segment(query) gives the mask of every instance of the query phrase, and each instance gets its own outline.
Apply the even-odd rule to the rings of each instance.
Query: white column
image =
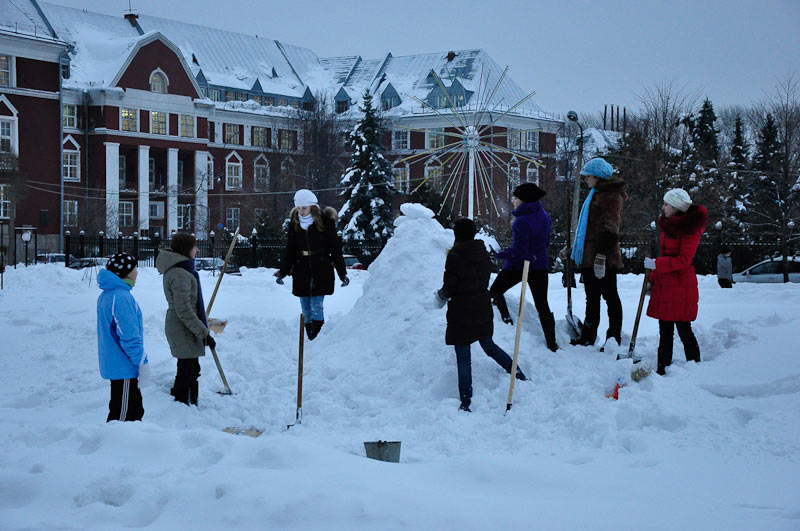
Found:
[[[106,155],[106,234],[110,236],[115,236],[119,230],[119,143],[108,142],[104,142]]]
[[[167,223],[167,233],[165,237],[172,237],[173,231],[177,231],[178,190],[177,176],[178,148],[168,148],[167,169],[167,203],[166,207]]]
[[[140,145],[138,148],[137,178],[138,202],[138,214],[140,235],[142,230],[149,230],[149,146],[144,146]]]
[[[208,204],[208,179],[212,179],[214,175],[208,175],[208,151],[196,151],[194,159],[195,171],[195,234],[198,239],[206,239],[207,235],[209,219]]]

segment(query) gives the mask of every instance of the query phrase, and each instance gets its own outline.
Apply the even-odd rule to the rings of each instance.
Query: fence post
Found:
[[[159,232],[155,232],[153,241],[154,251],[154,267],[159,254],[160,246],[160,237]]]
[[[79,254],[80,254],[79,258],[85,257],[86,256],[85,249],[85,231],[80,229],[79,234]]]
[[[133,235],[133,256],[138,262],[139,256],[139,232],[135,231]]]
[[[258,267],[257,250],[257,232],[255,228],[253,229],[250,240],[252,255],[252,262],[251,267],[256,268]]]
[[[71,250],[71,234],[68,229],[65,233],[65,238],[64,242],[65,248],[65,266],[68,267],[69,265],[69,258]]]

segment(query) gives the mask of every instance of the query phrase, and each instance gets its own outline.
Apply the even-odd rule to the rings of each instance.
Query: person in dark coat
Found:
[[[98,285],[102,291],[97,302],[98,359],[101,377],[110,381],[111,391],[107,421],[137,421],[143,419],[144,411],[142,397],[138,384],[146,375],[149,368],[148,358],[144,350],[143,339],[143,322],[142,313],[138,304],[131,293],[138,275],[137,261],[135,257],[122,253],[117,253],[108,260],[105,268],[97,274]]]
[[[287,232],[287,241],[283,263],[275,274],[277,283],[283,284],[283,279],[290,274],[293,278],[292,293],[299,298],[305,319],[305,328],[309,340],[313,340],[319,333],[324,323],[324,297],[334,293],[334,267],[343,287],[347,286],[349,282],[341,247],[336,228],[337,211],[327,206],[323,211],[318,204],[317,197],[310,190],[300,189],[294,196],[295,206],[290,213],[290,221]]]
[[[547,193],[533,183],[526,183],[517,187],[513,192],[512,203],[514,207],[513,214],[516,218],[512,225],[513,243],[511,247],[495,255],[506,260],[490,289],[491,297],[500,312],[502,320],[508,324],[513,324],[504,296],[505,291],[521,282],[524,260],[530,261],[528,283],[545,337],[547,348],[554,352],[559,349],[555,336],[555,321],[547,299],[549,263],[547,253],[550,237],[551,219],[539,201]]]
[[[652,285],[647,315],[659,320],[659,338],[657,374],[663,375],[672,361],[673,340],[675,327],[684,346],[686,360],[700,362],[699,346],[691,328],[691,321],[695,321],[698,311],[699,293],[697,279],[692,263],[708,218],[708,213],[704,206],[692,204],[689,194],[681,189],[671,189],[664,195],[663,214],[658,218],[660,256],[654,259],[645,257],[644,266],[650,270],[649,279]]]
[[[512,358],[492,341],[493,327],[493,314],[490,296],[487,288],[490,275],[491,261],[483,241],[473,239],[478,230],[471,219],[459,219],[454,226],[455,241],[447,256],[443,284],[436,294],[436,301],[439,308],[448,303],[445,343],[455,347],[458,375],[459,396],[461,401],[460,409],[469,412],[472,394],[472,382],[470,345],[478,341],[486,354],[497,362],[505,370],[510,373],[512,365]],[[524,373],[518,368],[515,376],[521,380],[526,380]]]
[[[205,347],[215,348],[216,344],[214,338],[210,335],[199,276],[195,268],[195,258],[197,251],[196,239],[193,235],[186,233],[177,233],[170,239],[170,250],[163,250],[159,252],[156,262],[157,270],[163,275],[162,284],[168,307],[165,319],[165,332],[173,357],[177,358],[177,373],[170,393],[176,401],[189,405],[197,405],[199,388],[198,379],[201,373],[199,358],[205,355]]]
[[[628,197],[624,189],[624,180],[613,178],[614,168],[602,158],[595,158],[586,163],[580,173],[584,176],[590,191],[581,209],[571,254],[571,258],[580,269],[584,284],[586,303],[585,317],[580,337],[571,340],[571,345],[590,346],[595,344],[600,316],[600,298],[606,299],[609,326],[606,332],[606,342],[612,338],[616,343],[614,350],[621,344],[622,306],[617,289],[617,273],[622,264],[619,236],[623,203]]]
[[[726,247],[720,250],[722,251],[717,258],[717,271],[718,283],[721,288],[732,288],[733,282],[732,271],[733,269],[730,249]]]

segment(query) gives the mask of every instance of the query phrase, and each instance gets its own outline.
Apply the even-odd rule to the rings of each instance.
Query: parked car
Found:
[[[36,261],[39,263],[61,263],[61,264],[65,263],[65,253],[47,253],[43,254],[36,254]],[[70,262],[71,262],[77,259],[74,256],[70,255]]]
[[[83,269],[89,267],[105,267],[105,265],[108,261],[108,258],[100,257],[85,257],[71,260],[68,267],[75,270]]]
[[[783,283],[783,266],[782,257],[775,257],[761,262],[749,267],[743,271],[732,275],[734,282],[775,283]],[[800,257],[796,256],[792,256],[787,258],[789,271],[789,281],[793,283],[800,283]]]
[[[222,258],[204,257],[195,258],[195,266],[196,270],[206,270],[210,271],[217,270],[221,270],[225,263]],[[238,265],[229,262],[226,267],[225,272],[226,274],[241,275],[240,269]]]
[[[362,264],[356,256],[348,254],[343,254],[344,259],[346,268],[351,269],[365,270],[368,268]]]

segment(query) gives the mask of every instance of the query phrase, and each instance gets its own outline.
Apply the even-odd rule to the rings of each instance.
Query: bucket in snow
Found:
[[[367,457],[373,459],[388,462],[399,463],[401,442],[396,440],[392,442],[379,440],[374,442],[364,442],[364,445]]]

